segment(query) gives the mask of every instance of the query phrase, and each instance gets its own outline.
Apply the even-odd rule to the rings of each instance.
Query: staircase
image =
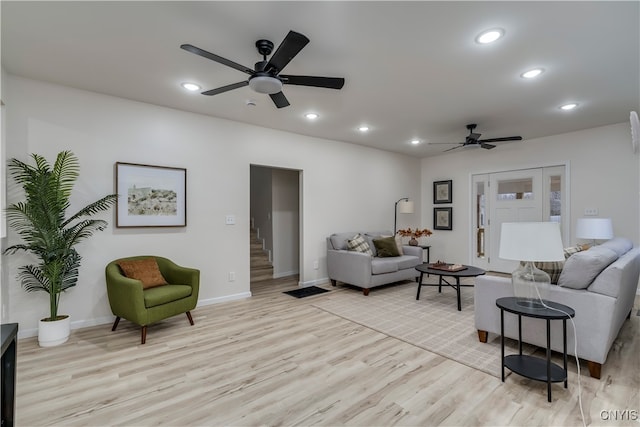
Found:
[[[263,250],[262,241],[258,239],[256,230],[252,228],[250,230],[250,282],[254,282],[273,279],[273,267],[269,259],[267,252]]]

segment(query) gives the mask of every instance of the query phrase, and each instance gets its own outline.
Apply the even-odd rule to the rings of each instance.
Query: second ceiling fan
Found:
[[[469,124],[465,126],[469,131],[469,135],[466,137],[464,142],[456,143],[434,143],[437,144],[457,144],[458,146],[445,150],[444,152],[450,151],[458,148],[467,147],[479,147],[487,149],[492,149],[497,146],[489,143],[497,142],[518,141],[522,140],[522,136],[514,136],[497,138],[493,138],[480,140],[481,134],[473,132],[477,126],[477,124]]]
[[[273,51],[274,45],[271,41],[262,39],[257,41],[256,44],[259,54],[263,56],[263,60],[256,63],[253,69],[244,66],[189,44],[184,44],[180,46],[184,50],[233,68],[249,75],[249,79],[203,92],[203,95],[215,95],[249,85],[255,92],[269,94],[277,108],[282,108],[290,105],[282,90],[283,84],[307,86],[324,88],[341,89],[345,82],[344,78],[292,75],[285,75],[279,74],[286,66],[309,42],[308,37],[293,31],[289,32],[268,61],[267,57]]]

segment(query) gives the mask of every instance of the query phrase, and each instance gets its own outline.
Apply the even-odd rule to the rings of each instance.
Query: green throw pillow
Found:
[[[381,238],[373,239],[374,246],[376,247],[378,257],[395,257],[400,256],[396,242],[394,237],[389,237],[385,238]]]

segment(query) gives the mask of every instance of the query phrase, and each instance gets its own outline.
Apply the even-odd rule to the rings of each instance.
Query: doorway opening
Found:
[[[265,282],[288,277],[300,275],[300,251],[301,243],[300,220],[301,198],[300,194],[302,171],[297,170],[256,165],[250,165],[250,280],[253,294],[254,283],[261,282],[260,287],[264,288]]]

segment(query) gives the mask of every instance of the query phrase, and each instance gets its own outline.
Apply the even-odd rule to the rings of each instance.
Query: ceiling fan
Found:
[[[255,43],[259,53],[263,56],[263,60],[255,63],[254,70],[189,44],[184,44],[180,46],[184,50],[233,68],[249,75],[248,80],[239,82],[202,92],[203,95],[215,95],[249,85],[253,90],[260,93],[269,94],[277,108],[282,108],[290,105],[282,90],[282,85],[286,84],[336,89],[341,89],[344,84],[345,78],[290,75],[279,74],[293,58],[309,43],[309,38],[299,33],[290,31],[267,62],[267,57],[273,51],[274,45],[271,41],[262,39]]]
[[[492,149],[497,146],[489,143],[496,142],[518,141],[522,140],[522,136],[516,136],[497,138],[493,138],[480,140],[481,133],[474,133],[474,130],[477,126],[477,124],[469,124],[465,126],[469,131],[469,135],[466,137],[464,142],[456,143],[433,143],[436,144],[458,144],[458,146],[445,150],[444,152],[450,151],[458,148],[465,147],[479,147],[487,149]]]

